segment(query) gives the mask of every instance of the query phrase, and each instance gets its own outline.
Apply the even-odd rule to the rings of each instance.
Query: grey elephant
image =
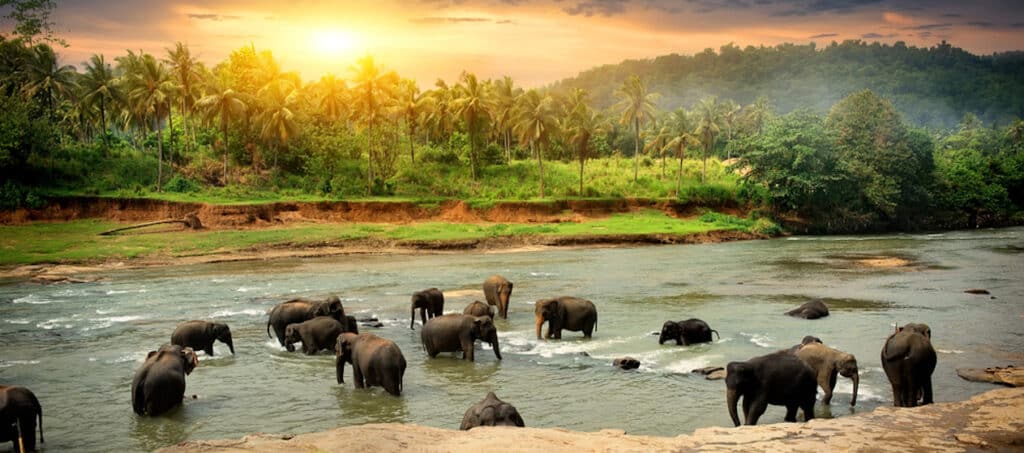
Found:
[[[802,342],[791,347],[788,351],[794,353],[804,346],[808,344],[815,343],[821,344],[823,343],[821,339],[815,336],[807,335],[800,341]]]
[[[598,318],[597,309],[591,301],[571,296],[564,296],[556,298],[539,300],[535,303],[536,331],[537,338],[541,340],[541,332],[544,322],[549,322],[548,329],[544,337],[546,339],[561,339],[561,330],[581,331],[586,338],[590,338],[597,325]]]
[[[743,409],[745,425],[755,425],[769,404],[786,406],[787,410],[785,421],[796,422],[797,409],[802,409],[805,421],[813,419],[817,384],[814,371],[794,354],[784,350],[770,354],[753,358],[744,362],[730,362],[726,368],[727,403],[730,416],[736,426],[741,424],[736,412],[736,404],[741,396],[743,400]]]
[[[480,301],[474,301],[469,304],[464,308],[463,313],[474,316],[486,316],[493,319],[494,315],[494,312],[489,305],[484,303]]]
[[[489,392],[485,398],[472,406],[465,413],[462,422],[460,426],[460,430],[469,430],[472,428],[480,426],[509,426],[524,427],[525,423],[515,407],[512,405],[499,399],[493,392]]]
[[[285,348],[293,352],[295,343],[301,342],[303,352],[308,355],[312,355],[324,349],[334,350],[338,336],[346,331],[346,325],[329,316],[319,316],[300,323],[289,324],[285,331]]]
[[[807,319],[816,319],[828,316],[829,312],[827,305],[821,299],[817,299],[807,302],[796,308],[787,312],[786,315],[796,317]]]
[[[16,386],[0,385],[0,442],[12,441],[14,452],[20,452],[18,439],[24,447],[24,451],[36,451],[36,446],[35,430],[37,417],[39,430],[39,443],[45,443],[43,432],[43,418],[41,405],[33,392],[23,386]]]
[[[403,388],[403,378],[407,363],[400,349],[393,341],[368,333],[359,334],[349,333],[344,333],[338,336],[336,346],[336,377],[339,384],[345,383],[343,378],[345,363],[353,364],[353,377],[355,388],[363,388],[375,386],[381,386],[389,393],[399,397]]]
[[[435,357],[441,352],[452,352],[463,351],[464,360],[474,361],[474,345],[477,340],[487,342],[491,345],[497,359],[501,361],[497,332],[492,320],[487,317],[478,317],[462,314],[450,314],[433,318],[426,323],[421,331],[421,341],[426,351],[431,358]]]
[[[140,415],[158,416],[181,404],[183,400],[186,386],[185,377],[193,371],[199,361],[193,349],[187,347],[183,348],[177,345],[163,345],[156,351],[149,352],[144,363],[134,376],[131,389],[132,395],[132,405],[134,412]]]
[[[497,313],[504,319],[508,319],[508,310],[510,297],[514,286],[512,282],[499,275],[493,275],[484,280],[483,286],[483,291],[488,304],[497,307]]]
[[[705,321],[694,318],[685,320],[677,322],[671,321],[666,321],[663,325],[659,338],[659,344],[663,344],[667,341],[675,340],[678,345],[687,345],[708,342],[712,342],[712,331],[718,337],[718,332],[710,328]]]
[[[196,351],[200,350],[204,351],[207,356],[214,356],[214,351],[213,346],[214,342],[218,340],[225,344],[229,347],[231,354],[235,353],[230,329],[225,323],[217,323],[199,320],[193,320],[178,325],[171,336],[171,344],[178,345],[184,347],[189,347]]]
[[[794,353],[815,371],[817,382],[824,392],[822,403],[828,406],[832,398],[838,374],[851,379],[853,384],[852,396],[850,402],[851,407],[856,404],[859,384],[859,374],[857,362],[855,356],[829,347],[819,342],[811,342],[804,345]]]
[[[881,360],[883,368],[892,386],[894,405],[898,407],[917,407],[920,398],[922,404],[933,404],[933,391],[931,377],[937,363],[937,355],[930,341],[931,331],[927,324],[911,323],[899,328],[887,338],[881,352]]]
[[[414,329],[415,313],[417,309],[420,309],[421,320],[425,326],[427,319],[443,315],[444,297],[442,292],[436,288],[430,288],[425,290],[419,291],[414,293],[411,298],[411,312],[410,329]]]
[[[331,296],[324,301],[312,301],[304,299],[295,299],[278,304],[269,311],[267,330],[268,337],[270,337],[270,329],[272,325],[280,345],[290,351],[294,351],[294,347],[285,344],[285,329],[289,324],[300,323],[321,316],[329,316],[341,322],[346,322],[346,315],[340,299],[336,296]]]

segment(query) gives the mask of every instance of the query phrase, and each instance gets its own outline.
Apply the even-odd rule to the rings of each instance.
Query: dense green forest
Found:
[[[718,52],[709,49],[691,56],[673,54],[645,60],[631,60],[595,68],[555,84],[556,89],[584,88],[591,93],[596,107],[603,108],[615,104],[614,90],[627,78],[635,74],[647,80],[651,89],[662,94],[661,108],[668,109],[688,106],[708,96],[732,99],[740,104],[749,104],[764,95],[784,114],[803,107],[823,113],[844,97],[867,88],[890,100],[909,122],[918,126],[936,128],[954,128],[965,114],[972,113],[987,124],[1005,125],[1024,116],[1024,52],[1018,51],[979,56],[944,42],[929,48],[918,48],[898,42],[892,45],[858,40],[850,40],[818,48],[814,43],[740,48],[730,44],[721,47]]]
[[[1021,224],[1024,131],[1020,60],[1010,54],[979,58],[945,44],[929,49],[847,43],[822,49],[789,45],[741,50],[731,46],[690,57],[674,56],[590,70],[574,80],[539,89],[522,89],[509,77],[484,81],[468,70],[456,81],[438,80],[427,88],[388,70],[368,55],[355,62],[348,73],[308,81],[280,66],[273,54],[247,45],[211,67],[199,61],[182,42],[169,45],[161,55],[130,51],[118,56],[94,55],[79,68],[62,64],[56,49],[33,33],[13,33],[0,41],[0,208],[42,206],[47,196],[63,194],[208,199],[456,198],[478,200],[592,197],[675,198],[685,202],[747,206],[754,214],[800,221],[810,231],[856,231]],[[917,121],[906,105],[923,109],[931,101],[938,116],[958,114],[956,123]],[[841,73],[839,90],[807,81]],[[713,84],[738,100],[703,95]],[[842,90],[876,83],[887,76],[892,83],[875,89]],[[830,104],[793,110],[806,98]]]

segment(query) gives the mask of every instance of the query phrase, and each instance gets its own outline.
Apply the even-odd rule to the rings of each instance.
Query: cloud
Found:
[[[827,13],[836,14],[850,14],[866,7],[878,4],[883,2],[883,0],[789,0],[780,3],[787,4],[787,8],[773,14],[773,15],[785,17],[790,16],[800,16],[815,15]]]
[[[191,13],[186,16],[191,19],[200,20],[222,21],[227,20],[235,20],[240,19],[240,16],[234,15],[223,15],[208,13]]]
[[[948,23],[930,23],[932,24],[927,24],[905,27],[902,29],[909,30],[933,30],[946,29],[950,28],[954,24]]]
[[[836,33],[822,33],[824,34],[819,34],[811,36],[807,39],[816,39],[832,37],[838,36],[838,34]]]
[[[440,17],[437,16],[433,17],[427,17],[411,18],[409,21],[416,24],[443,24],[447,23],[451,24],[460,23],[472,23],[491,22],[493,19],[478,17]]]
[[[967,25],[980,28],[991,28],[995,26],[996,25],[991,22],[983,21],[971,21],[973,22],[968,22]]]
[[[873,32],[869,32],[871,33],[866,33],[861,35],[861,39],[874,39],[887,38],[891,38],[899,36],[897,33],[883,34]]]
[[[942,17],[951,18],[958,18],[962,17],[962,14],[958,13],[946,13],[942,14]]]
[[[587,17],[591,17],[595,15],[607,16],[606,17],[624,13],[626,4],[631,0],[588,0],[578,2],[577,4],[563,9],[567,14],[575,16],[580,15]]]

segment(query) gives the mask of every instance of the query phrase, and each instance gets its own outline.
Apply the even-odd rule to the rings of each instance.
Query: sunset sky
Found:
[[[597,65],[673,53],[690,54],[732,42],[738,46],[815,42],[821,45],[848,39],[889,42],[901,40],[916,46],[931,46],[943,40],[977,53],[1024,49],[1024,9],[1020,0],[728,0],[380,0],[373,1],[253,0],[128,2],[117,0],[62,0],[54,15],[57,33],[71,44],[61,51],[65,63],[80,65],[93,53],[120,56],[130,47],[163,56],[175,41],[184,41],[205,63],[218,63],[234,49],[250,44],[273,51],[285,69],[298,70],[306,80],[331,72],[346,77],[354,58],[370,52],[383,65],[428,86],[437,78],[454,79],[466,68],[485,78],[510,75],[522,85],[537,87]]]

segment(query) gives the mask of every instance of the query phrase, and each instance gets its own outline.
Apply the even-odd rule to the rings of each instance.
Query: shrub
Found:
[[[779,225],[767,218],[758,218],[750,228],[750,231],[754,233],[770,236],[776,236],[782,233],[782,229]]]
[[[165,191],[179,193],[194,193],[200,191],[200,186],[195,182],[180,175],[174,175],[169,181],[165,183],[164,188]]]

